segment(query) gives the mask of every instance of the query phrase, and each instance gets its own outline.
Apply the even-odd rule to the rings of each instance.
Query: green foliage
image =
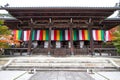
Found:
[[[118,30],[113,33],[113,34],[115,37],[113,41],[114,46],[117,48],[118,53],[120,53],[120,26],[116,29]]]
[[[0,25],[1,27],[4,23],[4,21],[2,20],[0,20]]]
[[[10,35],[11,33],[11,29],[10,31],[8,27],[4,25],[4,21],[2,20],[0,20],[0,38],[4,36],[5,35]],[[9,46],[7,42],[0,42],[0,48],[8,48]]]
[[[11,31],[7,29],[9,28],[6,26],[0,26],[0,35],[10,35]]]
[[[0,35],[10,35],[11,31],[9,30],[7,26],[4,25],[4,21],[2,20],[0,20]]]
[[[9,48],[9,47],[8,43],[2,42],[0,42],[0,48]]]

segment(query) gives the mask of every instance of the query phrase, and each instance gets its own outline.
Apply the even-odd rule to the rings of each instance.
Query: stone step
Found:
[[[114,67],[112,64],[108,63],[107,64],[105,63],[12,63],[8,66],[34,66],[47,67]]]
[[[87,72],[87,69],[92,69],[94,71],[119,71],[117,69],[111,68],[105,69],[97,68],[99,69],[89,68],[82,69],[80,68],[35,68],[37,72],[38,71],[78,71]],[[17,70],[24,71],[28,71],[32,69],[35,69],[33,68],[8,68],[5,70]]]
[[[86,60],[72,59],[27,59],[23,60],[25,59],[22,60],[16,59],[12,62],[20,63],[24,63],[22,62],[26,63],[30,63],[28,62],[32,63],[30,62],[39,63],[44,63],[42,62],[47,63],[108,63],[110,61],[104,60]]]
[[[12,69],[17,69],[15,68],[22,69],[34,69],[32,68],[39,69],[93,69],[97,70],[102,69],[107,70],[105,69],[110,69],[114,70],[112,69],[117,70],[117,68],[113,67],[103,67],[105,68],[101,67],[47,67],[33,66],[10,66],[5,69],[7,69],[11,68]]]
[[[4,69],[9,70],[29,70],[34,68],[38,70],[38,71],[45,70],[43,71],[52,70],[57,70],[55,71],[59,70],[74,71],[74,70],[85,71],[88,69],[94,69],[98,71],[117,71],[117,69],[109,60],[103,59],[74,59],[76,58],[72,59],[69,59],[65,58],[67,59],[59,58],[51,58],[47,59],[41,58],[43,59],[16,59],[12,60],[10,64],[5,67]]]

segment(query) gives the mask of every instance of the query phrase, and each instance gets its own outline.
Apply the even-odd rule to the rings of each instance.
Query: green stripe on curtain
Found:
[[[22,34],[22,30],[18,30],[18,40],[21,40]]]
[[[104,30],[101,30],[101,40],[104,40]]]
[[[33,30],[32,33],[32,40],[35,40],[35,30]]]
[[[64,31],[60,30],[60,41],[64,40],[63,39],[63,32]]]
[[[50,31],[46,30],[46,40],[49,40],[49,32]]]
[[[73,30],[73,40],[77,40],[77,30]]]

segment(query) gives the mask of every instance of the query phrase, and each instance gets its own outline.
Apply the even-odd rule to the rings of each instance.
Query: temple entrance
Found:
[[[33,43],[32,41],[33,48],[32,53],[34,54],[41,55],[39,54],[46,55],[48,54],[48,41],[34,41]]]
[[[70,42],[68,41],[51,41],[51,48],[54,49],[63,48],[61,49],[66,49],[70,48]]]
[[[82,41],[84,40],[78,40],[80,41],[75,41],[73,42],[74,50],[74,54],[77,55],[85,55],[89,53],[89,41],[84,41],[86,40]]]
[[[61,48],[65,48],[66,49],[70,48],[69,45],[69,41],[61,41]]]
[[[70,49],[69,43],[71,42],[67,41],[51,41],[51,45],[52,51],[51,53],[54,55],[59,56],[64,56],[68,54],[69,52],[70,54],[70,50],[69,47]],[[68,49],[69,49],[69,50],[68,51]]]
[[[74,48],[80,48],[80,44],[79,46],[80,42],[81,41],[75,41],[73,42]]]
[[[38,43],[38,48],[44,48],[44,41],[37,41]]]

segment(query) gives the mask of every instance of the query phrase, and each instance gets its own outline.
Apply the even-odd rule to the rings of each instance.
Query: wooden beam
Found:
[[[23,29],[27,28],[25,29],[30,29],[30,26],[28,25],[19,25],[19,27],[17,27],[17,24],[12,23],[14,24],[10,23],[12,24],[8,24],[6,25],[10,26],[11,29],[16,28]],[[69,26],[69,24],[67,23],[52,23],[52,27],[61,28],[68,28]],[[74,28],[88,28],[88,25],[84,23],[73,23],[72,26]],[[34,24],[34,28],[37,28],[35,29],[40,28],[49,28],[49,22],[48,24],[44,23],[45,24]],[[98,27],[99,29],[99,25],[94,25],[96,26],[92,26],[92,27],[97,29]],[[109,27],[110,29],[110,24]],[[105,26],[104,28],[106,28]],[[33,26],[32,25],[32,27],[33,27]]]
[[[62,11],[64,12],[56,11],[58,12],[54,11],[55,12],[51,11],[45,11],[47,12],[38,11],[40,12],[36,11],[19,11],[15,12],[17,11],[14,12],[13,10],[12,14],[30,14],[28,13],[33,14],[47,13],[62,13],[60,14],[65,13],[69,13],[67,14],[71,13],[75,13],[82,14],[86,13],[93,14],[95,13],[98,14],[96,13],[101,14],[110,14],[111,13],[112,14],[114,12],[110,11],[112,12],[108,11],[73,11],[75,12],[71,11]]]
[[[85,16],[87,15],[82,16],[78,15],[79,16],[73,15],[75,16],[69,15],[66,16],[62,15],[56,15],[58,16],[54,15],[48,15],[50,16],[46,15],[34,16],[18,16],[20,15],[16,16],[16,18],[21,19],[23,19],[28,18],[28,19],[32,17],[33,18],[40,18],[38,19],[43,18],[50,18],[48,17],[55,18],[72,18],[70,17],[77,18],[87,18],[91,17],[92,18],[99,18],[104,19],[105,18],[104,14],[103,16],[93,16],[95,15],[89,16]]]

